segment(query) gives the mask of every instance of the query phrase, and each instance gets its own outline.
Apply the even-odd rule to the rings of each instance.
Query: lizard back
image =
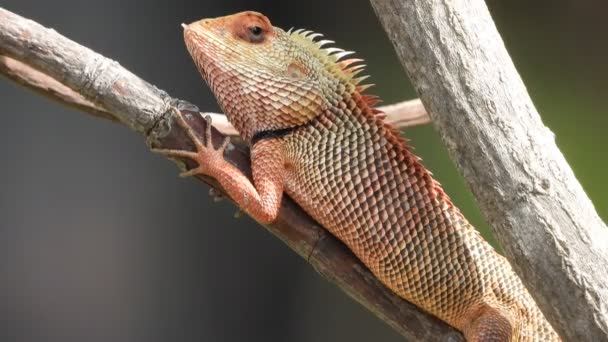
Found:
[[[329,231],[341,240],[363,261],[380,280],[399,295],[461,330],[481,311],[496,310],[506,315],[515,341],[548,341],[557,339],[555,334],[507,261],[492,248],[468,222],[450,200],[440,186],[393,130],[382,122],[363,101],[350,101],[361,94],[346,94],[344,99],[305,126],[299,128],[284,137],[288,166],[286,192]],[[346,103],[356,104],[351,109]]]

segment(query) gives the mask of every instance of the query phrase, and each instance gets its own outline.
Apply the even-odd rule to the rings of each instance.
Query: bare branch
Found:
[[[81,95],[50,76],[20,61],[4,56],[0,56],[0,73],[12,80],[47,97],[55,100],[65,105],[81,110],[98,117],[116,121],[115,115],[87,100]],[[377,108],[387,114],[386,121],[398,128],[403,128],[430,123],[430,119],[420,100],[415,99]],[[213,120],[213,126],[223,134],[233,136],[238,136],[238,132],[234,128],[228,121],[225,115],[217,113],[203,113],[211,116]]]
[[[413,99],[415,100],[406,101],[394,104],[379,107],[378,109],[384,112],[387,116],[386,121],[395,127],[400,129],[414,126],[427,124],[431,122],[430,118],[420,99]]]
[[[198,131],[204,131],[205,122],[195,106],[172,97],[136,76],[116,63],[38,24],[0,8],[0,54],[18,60],[39,70],[80,95],[86,102],[77,108],[90,112],[94,111],[109,114],[135,131],[145,136],[151,146],[182,149],[190,147],[190,141],[180,129],[175,129],[172,121],[170,106],[176,106],[186,112],[189,123]],[[329,234],[290,200],[286,197],[276,222],[266,228],[304,258],[318,271],[408,339],[418,341],[462,341],[462,335],[442,322],[396,296],[378,281],[356,257],[339,241]],[[249,175],[249,161],[247,153],[237,146],[228,150],[225,157],[244,172]],[[214,129],[213,138],[216,143],[222,140],[224,136]],[[201,177],[200,179],[221,191],[214,180]],[[70,91],[60,92],[52,90],[57,93],[74,95]],[[36,88],[44,89],[46,85]]]
[[[31,89],[42,95],[79,110],[85,111],[94,116],[111,120],[116,121],[115,117],[110,113],[92,103],[76,92],[49,76],[17,60],[4,56],[0,56],[0,74],[4,75],[15,82]]]
[[[560,336],[566,341],[608,341],[608,231],[554,141],[554,134],[544,126],[506,50],[483,0],[452,1],[444,0],[371,0],[373,5],[403,64],[451,154],[472,189],[483,213],[490,223],[514,268]]]
[[[401,129],[409,127],[427,124],[431,121],[422,103],[418,98],[413,100],[405,101],[398,103],[377,108],[386,114],[386,122],[391,124],[395,127]],[[206,113],[212,117],[214,127],[215,127],[221,132],[226,135],[238,135],[238,133],[228,121],[225,115],[213,113]]]

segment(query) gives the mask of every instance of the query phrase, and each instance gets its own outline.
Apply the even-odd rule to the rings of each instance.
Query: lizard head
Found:
[[[357,79],[353,78],[360,66],[345,68],[350,64],[361,61],[354,59],[339,61],[348,53],[336,48],[322,48],[328,41],[314,41],[319,34],[300,30],[287,32],[272,25],[267,17],[257,12],[248,11],[213,19],[204,19],[184,26],[184,36],[187,47],[202,76],[208,83],[230,121],[245,139],[249,140],[257,133],[284,129],[304,125],[328,108],[342,100],[342,94],[349,94],[356,90]]]

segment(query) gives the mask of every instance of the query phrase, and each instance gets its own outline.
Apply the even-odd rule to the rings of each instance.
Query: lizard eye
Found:
[[[253,26],[249,28],[249,29],[253,36],[258,36],[262,34],[262,28],[258,26]]]
[[[253,43],[259,43],[263,41],[264,39],[264,30],[259,26],[255,25],[249,27],[248,30],[249,41]]]

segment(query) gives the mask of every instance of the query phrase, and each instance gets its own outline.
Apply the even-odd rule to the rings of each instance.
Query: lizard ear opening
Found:
[[[308,73],[305,67],[301,64],[297,62],[293,62],[289,64],[287,68],[287,72],[288,76],[294,79],[303,79],[307,77]]]

